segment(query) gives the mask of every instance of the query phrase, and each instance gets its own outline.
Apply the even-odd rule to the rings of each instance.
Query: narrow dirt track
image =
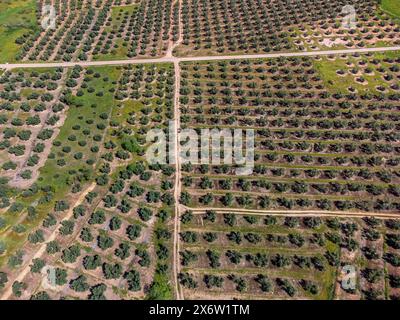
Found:
[[[364,217],[374,217],[384,219],[400,218],[400,214],[392,213],[361,212],[341,211],[328,211],[306,210],[263,210],[232,208],[233,209],[225,208],[193,208],[185,207],[186,209],[191,211],[195,214],[203,214],[207,211],[211,210],[221,214],[226,213],[230,213],[239,215],[246,214],[265,216],[265,215],[298,216],[311,216],[320,217],[324,216],[329,217],[347,217],[351,218]]]
[[[179,243],[180,221],[180,209],[179,200],[181,192],[181,183],[180,158],[180,148],[178,128],[180,127],[179,95],[180,85],[180,72],[179,63],[175,61],[174,65],[175,73],[175,87],[174,110],[174,146],[175,168],[175,180],[174,193],[175,205],[174,228],[173,258],[173,265],[175,288],[176,296],[178,300],[184,299],[180,295],[180,290],[177,276],[180,271],[179,256]]]
[[[180,271],[179,255],[180,247],[179,237],[180,229],[180,209],[179,200],[181,192],[181,182],[180,151],[179,135],[180,121],[180,108],[179,104],[180,94],[180,75],[181,75],[179,63],[172,55],[174,50],[183,40],[183,32],[181,20],[182,20],[181,12],[182,0],[177,0],[179,4],[179,15],[178,19],[179,31],[178,40],[169,47],[166,57],[175,59],[174,61],[175,83],[174,102],[175,140],[174,151],[176,172],[175,173],[175,180],[174,193],[175,205],[174,228],[173,258],[173,265],[174,279],[175,293],[177,300],[183,300],[184,298],[178,279],[178,274]]]
[[[400,46],[396,46],[392,47],[365,48],[355,49],[346,49],[334,50],[316,51],[294,52],[288,52],[264,54],[238,55],[210,56],[188,57],[183,57],[165,56],[160,58],[116,60],[98,61],[87,61],[65,62],[37,63],[26,63],[4,64],[0,64],[0,69],[4,69],[9,70],[19,68],[39,68],[62,67],[71,67],[78,65],[83,67],[98,66],[108,66],[134,64],[174,63],[176,62],[199,61],[231,60],[250,59],[263,59],[268,58],[291,57],[316,56],[335,55],[341,54],[364,53],[395,51],[400,51]]]

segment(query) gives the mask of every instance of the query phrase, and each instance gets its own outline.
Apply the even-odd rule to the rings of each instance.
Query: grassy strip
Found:
[[[400,18],[400,0],[381,0],[380,6],[382,10],[391,15],[397,18]]]
[[[41,203],[36,206],[37,216],[33,219],[24,219],[21,224],[25,227],[25,232],[21,233],[12,232],[6,236],[0,236],[0,241],[3,241],[7,248],[6,254],[0,257],[0,266],[7,262],[8,258],[17,250],[22,247],[27,240],[27,236],[31,231],[39,226],[48,213],[53,212],[55,202],[59,200],[73,200],[74,196],[70,194],[71,182],[71,178],[80,170],[88,170],[89,176],[93,176],[93,167],[85,163],[86,157],[82,160],[77,160],[72,156],[76,151],[80,151],[86,156],[89,152],[88,148],[91,146],[89,139],[80,132],[71,129],[75,124],[80,124],[82,128],[89,128],[85,120],[104,112],[108,113],[114,102],[113,93],[108,91],[112,86],[111,82],[118,79],[119,75],[119,70],[114,67],[95,67],[92,71],[97,72],[102,76],[93,79],[89,84],[95,88],[95,92],[91,93],[85,92],[84,96],[75,98],[74,104],[81,107],[71,106],[67,112],[67,118],[56,139],[61,142],[62,146],[67,145],[71,146],[72,152],[62,156],[68,165],[62,166],[57,165],[57,160],[62,154],[60,147],[53,146],[51,151],[57,156],[53,159],[48,159],[44,167],[40,169],[40,175],[37,182],[39,187],[49,186],[54,195],[51,202]],[[22,203],[25,208],[35,203],[45,194],[43,192],[39,192],[29,197],[17,196],[16,201]],[[14,225],[20,218],[22,214],[8,212],[3,215],[7,220],[7,225]],[[87,146],[83,147],[78,146],[76,141],[71,143],[68,138],[72,131],[77,134],[77,141],[84,139],[88,141]],[[94,124],[91,134],[101,133]],[[104,95],[100,97],[95,94],[100,91],[104,91]],[[105,82],[103,77],[108,77],[109,81]],[[96,109],[90,107],[92,104],[96,104]],[[92,157],[94,161],[98,156],[94,155]],[[83,190],[86,187],[82,185]]]
[[[14,62],[16,55],[20,49],[21,46],[15,43],[15,40],[25,34],[35,32],[38,28],[36,17],[36,1],[32,0],[15,0],[11,1],[1,1],[0,4],[0,63],[9,62]]]

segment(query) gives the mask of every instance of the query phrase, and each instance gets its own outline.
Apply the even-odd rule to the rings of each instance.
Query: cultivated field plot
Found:
[[[182,73],[180,94],[182,127],[201,128],[255,129],[255,164],[253,174],[248,176],[236,176],[233,167],[227,165],[183,164],[181,203],[190,207],[233,207],[267,209],[288,209],[305,210],[398,212],[399,208],[399,114],[398,106],[399,92],[397,85],[400,74],[397,68],[399,56],[364,56],[355,55],[323,58],[284,58],[265,60],[243,60],[212,62],[187,62],[181,64]],[[370,66],[375,80],[368,81],[351,73],[341,76],[337,64]],[[320,72],[331,68],[332,72]]]
[[[174,206],[173,190],[175,169],[168,166],[149,166],[144,160],[146,130],[157,127],[164,128],[172,116],[174,83],[173,65],[156,65],[115,67],[75,68],[64,70],[67,76],[60,99],[68,106],[67,118],[52,146],[47,162],[39,171],[39,178],[29,189],[13,194],[2,180],[3,213],[0,222],[0,292],[12,299],[85,298],[91,299],[154,298],[172,298],[171,285],[171,227],[170,219]],[[47,268],[53,268],[55,276],[54,281],[44,281]]]
[[[322,76],[325,86],[333,91],[338,91],[344,94],[349,93],[368,94],[372,94],[384,93],[393,95],[391,99],[396,99],[396,94],[400,93],[399,79],[400,79],[399,53],[387,53],[381,54],[361,55],[355,54],[351,56],[343,55],[338,59],[333,56],[319,60],[314,63],[316,67]]]
[[[299,26],[289,31],[291,32],[290,36],[297,49],[306,51],[333,48],[359,48],[396,45],[400,45],[400,36],[399,38],[400,27],[398,23],[392,15],[381,11],[380,7],[376,7],[373,0],[369,4],[365,1],[360,1],[360,7],[355,7],[355,19],[353,27],[343,28],[343,17],[336,19],[323,19],[319,21],[314,21],[309,24]],[[342,16],[351,15],[351,11],[345,10]],[[344,8],[340,5],[339,12]]]
[[[357,299],[363,298],[386,299],[399,299],[399,271],[400,247],[399,220],[357,219],[322,218],[316,217],[286,217],[227,214],[218,214],[214,211],[194,214],[188,210],[182,217],[181,246],[180,256],[182,269],[179,277],[186,298],[221,299],[246,298],[261,299]],[[353,286],[347,287],[345,269],[349,267],[354,268]]]
[[[39,0],[37,4],[36,15],[41,18],[41,9],[43,5],[52,5],[55,10],[56,21],[55,28],[43,29],[36,23],[35,27],[16,37],[14,45],[20,48],[19,52],[14,52],[15,56],[7,55],[1,61],[19,60],[28,61],[70,61],[100,59],[115,59],[139,57],[152,57],[164,55],[172,38],[173,18],[172,12],[173,8],[172,0],[117,1],[113,0],[77,0],[65,1],[59,0],[49,1]]]
[[[0,217],[0,300],[45,299],[135,300],[140,299],[306,299],[329,300],[400,299],[400,0],[4,0],[0,0]],[[249,141],[249,130],[254,132],[254,158]],[[56,27],[47,28],[54,10]],[[246,159],[247,175],[241,170]]]
[[[289,1],[243,0],[237,1],[215,0],[184,0],[182,4],[182,14],[184,41],[176,50],[177,55],[186,56],[229,54],[240,53],[245,54],[306,50],[310,51],[331,48],[360,48],[370,46],[400,44],[399,27],[389,15],[381,12],[374,0],[346,1],[331,1],[327,0],[309,1]],[[342,9],[347,5],[352,5],[355,10],[355,24],[350,28],[342,26],[343,17],[352,16],[352,11]]]
[[[59,100],[66,73],[63,69],[49,69],[41,72],[25,70],[3,73],[0,78],[0,123],[1,139],[0,143],[1,171],[2,177],[10,178],[9,184],[14,187],[25,188],[31,185],[37,178],[39,168],[43,166],[49,154],[52,143],[65,119],[66,105]]]
[[[400,43],[397,7],[383,2],[379,6],[375,0],[339,1],[330,1],[326,0],[293,2],[257,0],[228,1],[224,0],[182,0],[181,4],[177,1],[167,0],[22,0],[12,1],[8,0],[1,4],[0,27],[0,38],[8,50],[0,49],[0,62],[27,61],[67,61],[106,60],[152,57],[160,57],[166,54],[174,41],[180,37],[178,24],[181,16],[183,42],[176,48],[175,53],[180,56],[189,56],[227,54],[243,54],[296,51],[310,51],[331,48],[335,49],[398,45]],[[42,14],[43,5],[52,5],[56,16],[55,28],[43,29],[41,24],[45,18]],[[344,9],[347,5],[353,6],[355,11],[354,24],[352,9]]]
[[[21,46],[16,41],[17,39],[25,34],[36,32],[39,28],[37,24],[37,5],[35,0],[5,0],[0,2],[0,62],[10,62],[14,61]]]

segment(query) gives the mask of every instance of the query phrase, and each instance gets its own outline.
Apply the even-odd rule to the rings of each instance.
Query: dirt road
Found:
[[[264,54],[240,55],[209,56],[189,57],[173,57],[171,52],[171,56],[165,56],[160,58],[138,59],[115,60],[101,61],[87,61],[65,62],[35,63],[0,64],[0,69],[5,69],[7,70],[19,68],[38,68],[61,67],[72,67],[76,65],[79,65],[83,67],[98,66],[109,66],[118,65],[137,64],[170,63],[190,61],[204,61],[227,60],[252,59],[277,58],[282,57],[292,57],[315,56],[360,53],[367,53],[393,51],[400,51],[400,46],[395,46],[393,47],[363,48],[357,49],[345,49],[335,50],[296,52],[288,52]]]
[[[180,148],[178,128],[180,128],[180,113],[179,102],[180,80],[180,68],[178,62],[174,62],[175,76],[175,87],[174,110],[174,137],[175,141],[174,146],[175,168],[175,180],[174,193],[175,205],[174,228],[173,258],[173,266],[174,274],[175,290],[177,299],[179,300],[183,299],[178,281],[177,276],[180,271],[179,254],[179,249],[180,241],[179,243],[180,223],[180,206],[179,202],[181,191],[181,179],[180,154]]]
[[[221,214],[226,213],[230,213],[239,215],[243,215],[247,214],[264,216],[267,215],[296,216],[335,217],[346,217],[353,218],[370,217],[374,217],[384,219],[400,218],[400,214],[392,213],[363,212],[339,211],[328,211],[306,210],[261,210],[251,209],[229,208],[193,208],[185,207],[186,209],[191,211],[195,214],[203,214],[207,211],[211,210]]]
[[[178,281],[178,274],[180,271],[179,255],[180,247],[179,235],[180,231],[180,216],[181,214],[179,200],[181,192],[181,178],[180,153],[179,133],[180,123],[180,108],[179,104],[180,94],[180,74],[181,76],[179,61],[172,55],[174,50],[183,40],[183,30],[181,21],[182,19],[181,12],[182,0],[177,0],[179,4],[179,14],[178,19],[179,31],[178,40],[170,46],[165,57],[174,59],[175,86],[174,99],[174,117],[175,125],[174,129],[175,139],[175,148],[174,152],[175,158],[175,166],[176,170],[175,177],[174,195],[175,203],[174,230],[173,257],[173,266],[175,289],[175,295],[178,300],[182,300],[184,299],[182,290]]]

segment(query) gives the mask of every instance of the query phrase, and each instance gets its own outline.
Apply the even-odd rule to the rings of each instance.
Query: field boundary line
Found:
[[[170,57],[166,56],[159,58],[136,59],[114,60],[85,61],[65,62],[33,63],[28,63],[0,64],[0,69],[11,70],[11,69],[30,68],[48,68],[63,67],[61,68],[72,67],[78,65],[82,67],[107,66],[114,66],[132,64],[146,64],[186,62],[207,61],[235,60],[258,59],[262,59],[286,57],[295,57],[318,56],[334,55],[358,53],[368,53],[394,51],[400,51],[400,46],[395,46],[391,47],[362,48],[352,49],[341,49],[333,50],[311,51],[289,52],[285,52],[262,54],[236,55],[207,56],[189,57]]]

